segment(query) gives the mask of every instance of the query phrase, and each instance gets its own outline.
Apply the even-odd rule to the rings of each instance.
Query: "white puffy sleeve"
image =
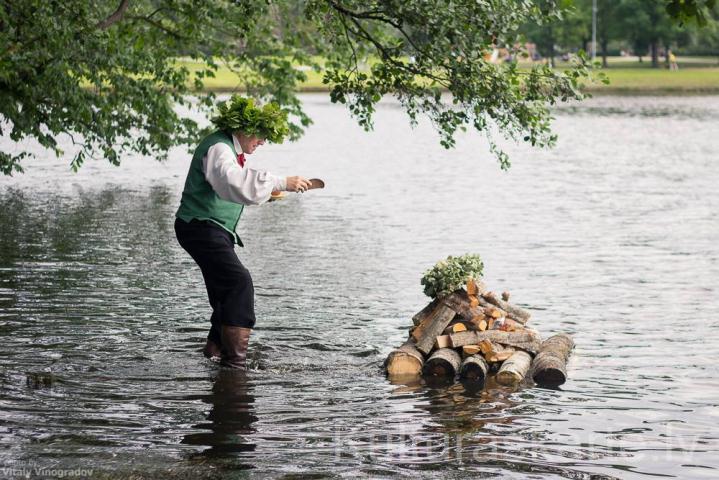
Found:
[[[203,169],[206,179],[218,196],[224,200],[247,205],[255,205],[268,201],[273,190],[286,190],[286,179],[264,172],[240,166],[230,147],[223,143],[217,143],[209,148],[206,155],[203,159]]]

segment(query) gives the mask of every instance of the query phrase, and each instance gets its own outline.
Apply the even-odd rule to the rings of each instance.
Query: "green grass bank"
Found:
[[[646,57],[642,63],[634,58],[615,57],[609,59],[608,67],[600,70],[610,78],[610,83],[606,85],[598,82],[585,85],[585,91],[595,94],[636,94],[640,95],[659,94],[719,94],[719,58],[680,58],[678,62],[679,70],[671,71],[662,63],[660,68],[651,68],[651,64]],[[205,90],[217,92],[231,92],[244,90],[241,76],[222,65],[214,77],[205,79]],[[322,83],[322,73],[306,69],[307,80],[300,85],[300,92],[319,92],[328,91],[328,86]],[[178,64],[186,67],[191,71],[198,70],[199,64],[179,59]]]

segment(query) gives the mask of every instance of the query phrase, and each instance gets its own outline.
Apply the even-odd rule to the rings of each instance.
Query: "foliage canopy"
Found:
[[[471,128],[486,134],[503,168],[509,167],[509,158],[495,143],[496,134],[538,146],[550,145],[556,140],[550,129],[549,105],[559,101],[583,97],[577,88],[590,69],[581,55],[574,66],[558,72],[543,64],[524,71],[514,63],[494,64],[486,58],[495,45],[521,45],[520,25],[561,17],[564,0],[544,0],[541,9],[531,0],[240,0],[119,0],[113,7],[102,1],[64,1],[28,0],[0,3],[0,131],[16,143],[31,138],[61,156],[60,139],[66,134],[73,144],[72,167],[77,169],[87,157],[102,157],[118,165],[124,153],[135,152],[163,159],[171,146],[195,143],[203,127],[178,113],[187,107],[210,111],[216,102],[213,93],[203,93],[203,79],[212,76],[223,61],[243,75],[237,89],[263,101],[274,101],[290,116],[289,138],[296,139],[310,122],[296,95],[297,85],[306,75],[297,65],[323,70],[332,101],[343,103],[363,127],[370,129],[375,106],[385,94],[397,98],[413,123],[424,114],[434,123],[444,147],[453,147],[456,131]],[[21,170],[21,159],[29,154],[21,144],[0,151],[0,170],[6,174]],[[194,73],[175,60],[181,57],[200,61],[204,67]]]

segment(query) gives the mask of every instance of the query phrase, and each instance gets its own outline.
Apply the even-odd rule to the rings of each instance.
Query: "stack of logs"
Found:
[[[385,363],[387,374],[393,377],[422,375],[432,377],[454,378],[457,373],[462,381],[483,384],[490,373],[496,372],[495,381],[502,385],[516,385],[527,377],[539,385],[557,387],[566,381],[566,363],[574,345],[572,338],[565,334],[558,334],[542,342],[538,332],[526,326],[531,314],[524,309],[509,303],[509,292],[504,292],[501,297],[490,291],[480,282],[470,279],[466,285],[466,289],[460,289],[448,295],[434,300],[412,318],[414,325],[410,330],[410,338],[400,347],[389,355]]]

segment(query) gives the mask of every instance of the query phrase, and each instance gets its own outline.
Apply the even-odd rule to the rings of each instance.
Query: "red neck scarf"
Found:
[[[245,164],[245,158],[244,153],[239,153],[237,156],[237,161],[241,168],[243,168]]]

